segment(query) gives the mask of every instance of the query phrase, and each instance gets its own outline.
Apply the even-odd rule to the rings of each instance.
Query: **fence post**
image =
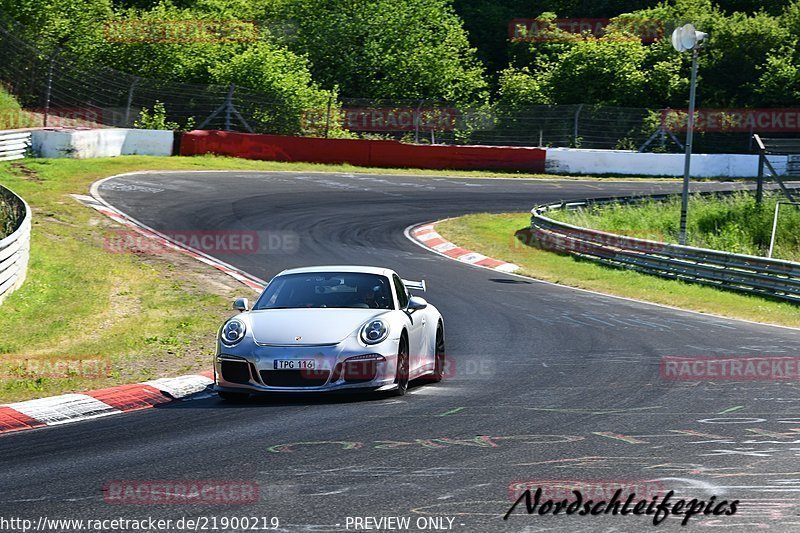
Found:
[[[124,127],[130,127],[130,114],[134,92],[136,85],[138,81],[138,78],[134,77],[129,89],[127,99]]]
[[[755,141],[757,145],[759,154],[757,186],[756,195],[756,201],[758,205],[761,205],[763,198],[763,182],[766,159],[766,147],[758,134],[751,135],[751,140]]]
[[[226,99],[226,106],[225,113],[226,111],[225,122],[225,131],[231,131],[231,118],[233,110],[233,97],[235,88],[235,84],[230,84],[228,93]]]
[[[47,84],[46,88],[45,99],[44,111],[43,118],[43,126],[47,127],[50,105],[52,86],[54,64],[55,64],[57,52],[54,52],[51,58],[48,70]]]
[[[420,100],[417,110],[416,116],[414,117],[415,127],[415,144],[419,144],[419,134],[420,118],[421,110],[424,100]]]
[[[329,95],[327,106],[327,110],[325,130],[325,138],[327,139],[329,136],[329,131],[331,115],[332,99],[332,91]]]
[[[574,126],[573,143],[574,147],[579,148],[578,144],[579,118],[584,104],[579,104],[576,111],[574,118]]]

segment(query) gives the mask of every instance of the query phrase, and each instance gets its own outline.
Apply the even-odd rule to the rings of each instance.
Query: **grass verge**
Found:
[[[728,196],[718,197],[691,196],[688,210],[687,239],[688,245],[750,255],[765,256],[768,250],[773,223],[774,212],[777,201],[786,201],[785,196],[776,192],[766,193],[762,204],[758,206],[752,193],[742,192]],[[664,202],[650,201],[634,205],[615,204],[575,210],[555,210],[547,216],[572,224],[635,237],[674,243],[678,242],[680,211],[680,197],[676,196]],[[773,257],[795,261],[800,260],[800,210],[785,205],[781,210]]]
[[[723,316],[800,328],[800,314],[796,305],[773,301],[755,296],[743,295],[679,281],[669,280],[625,270],[602,266],[589,261],[529,247],[514,237],[517,231],[529,227],[530,213],[510,213],[506,214],[476,214],[451,219],[437,224],[436,229],[445,238],[463,247],[496,258],[520,265],[520,274],[555,283],[580,288]]]

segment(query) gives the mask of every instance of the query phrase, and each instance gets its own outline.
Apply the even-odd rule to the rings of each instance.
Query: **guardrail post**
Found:
[[[577,149],[579,146],[579,141],[578,143],[579,135],[579,118],[582,110],[585,104],[579,104],[576,111],[574,118],[573,144]]]
[[[127,100],[125,118],[125,127],[130,127],[130,115],[133,97],[134,95],[134,91],[138,81],[138,78],[134,77],[133,81],[130,86],[128,93]]]
[[[43,126],[47,127],[50,105],[52,86],[54,65],[56,60],[56,52],[51,57],[48,69],[48,73],[46,89],[45,96],[44,111],[43,116]]]
[[[229,89],[226,100],[225,131],[231,131],[231,121],[233,106],[233,97],[235,88],[235,84],[230,84]]]
[[[329,138],[329,132],[331,116],[331,111],[333,95],[332,91],[329,95],[327,106],[327,110],[325,130],[325,138]]]

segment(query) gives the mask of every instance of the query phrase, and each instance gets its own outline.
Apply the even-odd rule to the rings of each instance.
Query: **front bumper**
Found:
[[[351,339],[347,342],[330,346],[267,346],[251,344],[247,347],[226,348],[222,346],[214,361],[215,381],[215,391],[247,393],[270,392],[317,392],[359,390],[389,390],[396,387],[395,380],[397,357],[397,340],[388,340],[374,346],[364,347]],[[298,364],[302,361],[314,361],[313,368],[278,368],[282,361],[290,361]]]

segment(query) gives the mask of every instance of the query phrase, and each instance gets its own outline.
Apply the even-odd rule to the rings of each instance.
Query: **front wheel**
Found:
[[[405,338],[401,338],[398,350],[395,383],[398,385],[394,392],[395,396],[402,396],[406,394],[409,382],[409,358],[408,345]]]
[[[437,329],[436,333],[434,370],[431,379],[432,382],[440,382],[443,378],[446,359],[445,356],[445,341],[443,328],[440,325]]]

